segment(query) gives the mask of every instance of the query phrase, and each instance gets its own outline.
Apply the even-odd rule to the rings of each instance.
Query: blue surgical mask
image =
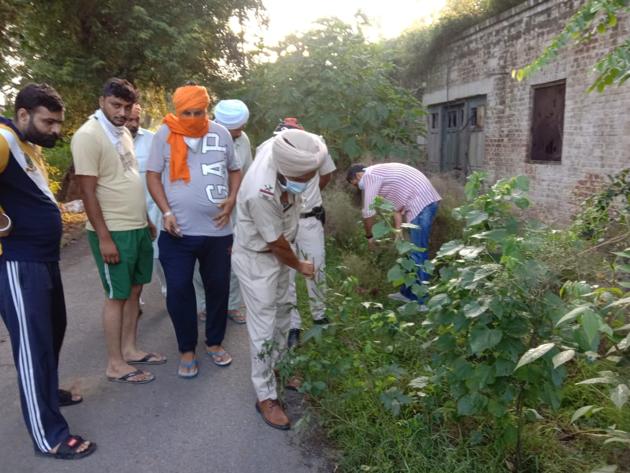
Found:
[[[296,195],[303,193],[306,190],[308,182],[298,182],[290,180],[291,179],[286,179],[286,191]]]

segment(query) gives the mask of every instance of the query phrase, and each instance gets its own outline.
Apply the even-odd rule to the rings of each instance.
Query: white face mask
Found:
[[[363,175],[359,181],[358,181],[357,185],[360,190],[364,190],[364,186]]]

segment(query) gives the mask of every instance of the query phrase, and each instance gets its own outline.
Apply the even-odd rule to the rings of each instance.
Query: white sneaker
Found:
[[[412,302],[412,300],[406,297],[402,294],[398,292],[397,293],[393,293],[388,295],[388,298],[395,301],[406,303]]]

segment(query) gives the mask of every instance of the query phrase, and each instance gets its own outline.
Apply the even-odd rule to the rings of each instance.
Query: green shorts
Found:
[[[124,300],[129,298],[132,286],[147,284],[151,281],[153,262],[153,246],[148,228],[124,231],[114,231],[110,232],[112,239],[118,250],[120,257],[120,263],[113,265],[104,263],[100,251],[98,237],[94,231],[88,231],[88,239],[106,295],[109,299]]]

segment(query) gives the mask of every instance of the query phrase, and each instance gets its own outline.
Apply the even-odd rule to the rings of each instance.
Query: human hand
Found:
[[[0,232],[0,237],[4,237],[9,235],[11,231],[12,227],[12,222],[8,215],[2,212],[0,212],[0,229],[2,229]]]
[[[157,229],[155,225],[150,221],[148,223],[148,229],[150,234],[151,240],[155,240],[157,237]]]
[[[120,262],[120,258],[118,250],[110,236],[108,239],[99,239],[99,247],[104,263],[109,264],[117,264]]]
[[[214,217],[214,221],[218,228],[221,228],[228,224],[230,220],[233,208],[235,204],[235,199],[227,199],[217,206],[222,210],[218,215]]]
[[[163,217],[164,228],[167,232],[173,236],[180,238],[183,236],[180,228],[177,223],[175,216],[171,213],[167,212]]]
[[[315,272],[314,263],[310,261],[302,260],[300,260],[299,263],[298,267],[298,271],[305,277],[311,279],[309,278],[314,278]]]

